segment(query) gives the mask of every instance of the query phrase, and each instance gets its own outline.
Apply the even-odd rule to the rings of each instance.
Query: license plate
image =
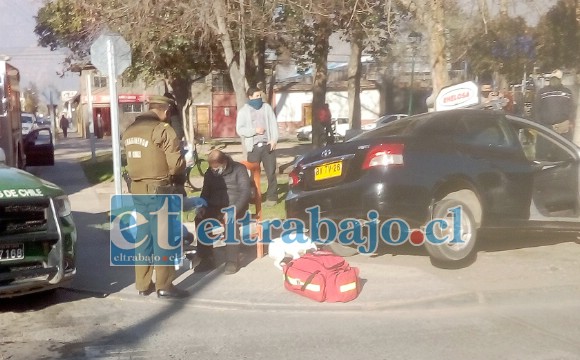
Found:
[[[19,260],[24,258],[24,244],[7,244],[5,245],[0,245],[0,261],[15,260]]]
[[[323,180],[336,177],[341,176],[342,172],[342,161],[335,162],[329,163],[319,166],[315,167],[315,181]]]

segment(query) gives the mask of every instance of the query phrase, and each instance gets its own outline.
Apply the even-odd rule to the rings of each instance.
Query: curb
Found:
[[[359,303],[355,300],[349,303],[320,303],[304,298],[305,303],[286,304],[282,303],[268,303],[264,302],[254,303],[242,301],[195,298],[195,294],[185,299],[159,299],[152,295],[146,298],[140,296],[135,292],[120,292],[108,294],[98,291],[74,287],[62,288],[72,292],[91,294],[99,298],[105,298],[123,301],[140,301],[164,303],[171,302],[182,302],[185,306],[195,308],[202,308],[214,310],[275,312],[283,311],[288,312],[319,312],[338,313],[383,311],[392,310],[408,310],[421,308],[438,309],[457,307],[482,303],[482,295],[475,292],[465,291],[442,295],[404,300],[392,300],[364,302]],[[223,265],[210,272],[194,285],[186,289],[189,291],[202,286],[222,271]],[[288,292],[289,297],[299,296]]]

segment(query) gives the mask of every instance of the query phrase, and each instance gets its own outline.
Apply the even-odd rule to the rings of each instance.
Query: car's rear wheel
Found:
[[[480,211],[478,202],[459,200],[453,197],[446,197],[436,204],[433,214],[433,219],[442,219],[448,224],[444,230],[437,226],[434,231],[437,238],[442,239],[446,237],[450,240],[442,244],[438,244],[426,242],[425,247],[432,259],[434,264],[449,265],[460,265],[466,262],[472,261],[476,255],[476,249],[477,233],[479,226],[479,221],[475,221]],[[461,207],[461,215],[459,221],[459,226],[454,225],[454,221],[458,221],[452,215],[456,213],[449,210],[454,208]]]

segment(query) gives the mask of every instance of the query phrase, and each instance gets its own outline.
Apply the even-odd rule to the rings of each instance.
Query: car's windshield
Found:
[[[25,124],[33,124],[33,120],[32,116],[26,115],[22,115],[21,118],[22,123]]]

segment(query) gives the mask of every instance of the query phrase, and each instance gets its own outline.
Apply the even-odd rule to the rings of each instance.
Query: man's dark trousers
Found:
[[[248,162],[255,163],[262,163],[268,180],[268,184],[266,200],[271,201],[278,201],[277,188],[276,165],[276,158],[275,151],[270,151],[270,146],[266,143],[262,143],[254,145],[254,146],[252,151],[248,153],[247,158]]]
[[[241,248],[241,246],[238,242],[238,244],[226,244],[225,249],[226,262],[233,262],[237,264],[239,260],[239,256]],[[213,259],[213,245],[205,244],[198,239],[197,244],[196,250],[198,255],[200,259]],[[210,218],[219,219],[221,218],[222,213],[218,211],[212,211],[209,208],[204,217],[196,217],[195,220],[196,229],[199,229],[199,225],[202,220]],[[241,239],[239,231],[239,227],[236,223],[235,229],[236,229],[235,239],[239,240]],[[220,224],[221,222],[224,227],[223,221],[220,220]],[[211,233],[208,234],[212,237],[214,236]]]

